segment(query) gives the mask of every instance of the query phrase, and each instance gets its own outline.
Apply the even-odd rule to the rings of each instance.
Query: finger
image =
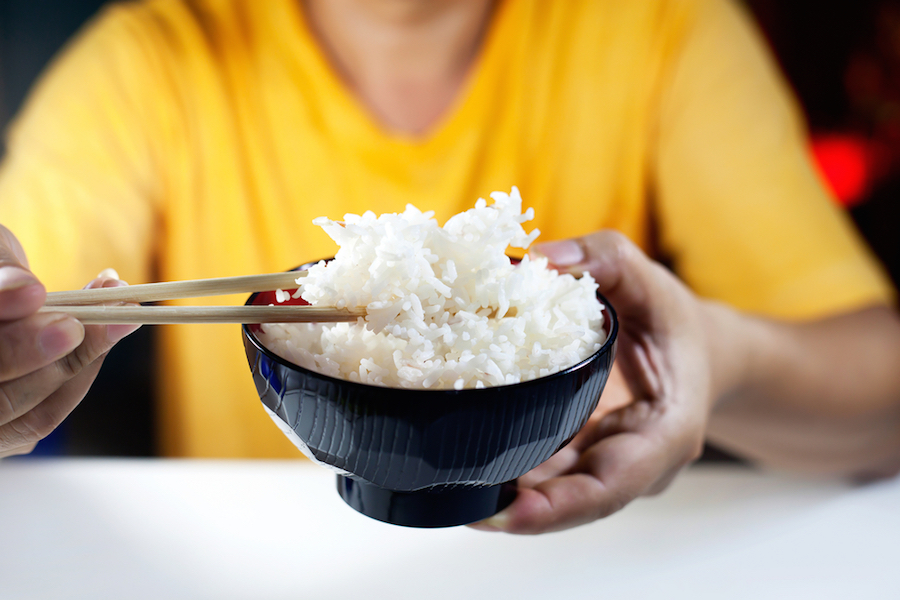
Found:
[[[12,456],[25,455],[30,453],[36,448],[36,442],[25,446],[5,451],[0,451],[0,459]]]
[[[590,419],[595,420],[626,406],[632,403],[636,396],[631,389],[622,369],[621,361],[616,360],[613,365],[606,383],[603,389],[596,408],[592,413]]]
[[[606,417],[634,403],[637,397],[633,392],[623,373],[622,369],[617,361],[613,366],[606,384],[597,405],[582,428],[567,447],[575,448],[580,452],[595,443],[598,439],[593,430]]]
[[[681,469],[670,469],[669,472],[659,479],[642,494],[644,496],[652,496],[659,495],[668,488],[681,471]]]
[[[46,292],[45,288],[32,273],[28,270],[27,261],[19,243],[8,230],[0,226],[0,321],[7,321],[21,318],[34,312],[44,303]]]
[[[70,414],[87,393],[103,362],[105,354],[96,358],[93,362],[81,369],[78,375],[70,379],[34,408],[15,420],[0,426],[0,451],[25,447],[35,444],[47,436]]]
[[[623,327],[620,331],[616,362],[620,367],[623,378],[632,396],[636,398],[661,398],[672,385],[667,386],[667,379],[663,376],[672,372],[665,359],[666,353],[661,350],[663,346],[668,348],[671,342],[667,339],[650,339],[649,334],[642,331],[633,331],[629,328]]]
[[[543,482],[532,488],[521,488],[513,503],[502,512],[482,522],[480,526],[518,534],[536,534],[562,530],[603,518],[617,511],[649,489],[670,468],[661,447],[650,438],[636,434],[621,434],[605,439],[592,449],[590,460],[595,463],[592,471],[561,476]]]
[[[0,248],[5,248],[7,252],[17,264],[28,270],[29,266],[25,252],[20,243],[13,233],[3,225],[0,225]]]
[[[103,270],[100,274],[85,287],[85,289],[120,287],[127,286],[128,283],[120,279],[118,274],[114,269],[108,268]],[[111,324],[106,327],[107,337],[114,343],[126,337],[141,327],[136,324]]]
[[[644,441],[646,453],[640,459],[636,453],[628,459],[628,463],[620,468],[616,464],[618,457],[609,455],[611,445],[597,444],[582,455],[580,463],[576,469],[599,478],[626,491],[626,504],[638,496],[649,496],[659,494],[667,488],[682,469],[699,457],[702,446],[702,441],[694,443],[691,436],[683,435],[665,437],[657,431],[651,433],[639,434],[621,434],[613,436],[609,440],[621,440],[625,438]],[[624,478],[630,478],[630,482],[622,483]]]
[[[657,413],[652,402],[641,400],[598,418],[592,417],[573,440],[547,461],[518,479],[518,484],[523,487],[534,487],[545,480],[564,475],[588,471],[584,464],[583,453],[607,437],[624,433],[640,431],[648,421]]]
[[[586,423],[571,441],[546,461],[518,479],[518,485],[525,487],[531,487],[544,480],[570,472],[578,464],[582,451],[597,442],[599,438],[594,430],[598,423],[606,416],[634,402],[635,397],[623,375],[617,361],[614,364],[597,406]]]
[[[702,452],[703,440],[702,432],[705,426],[673,419],[667,410],[657,401],[639,400],[628,406],[608,415],[598,422],[588,433],[595,437],[596,442],[580,455],[578,463],[572,467],[572,472],[582,472],[601,477],[607,457],[603,453],[609,449],[600,442],[608,438],[625,435],[637,435],[653,442],[657,447],[666,449],[660,464],[664,465],[650,485],[642,491],[640,495],[652,495],[660,493],[670,484],[681,468],[696,460]]]
[[[562,475],[539,481],[528,487],[522,486],[513,504],[497,515],[475,526],[476,529],[501,530],[513,533],[541,533],[573,527],[611,514],[639,496],[657,493],[665,489],[682,467],[698,457],[703,437],[694,435],[680,427],[672,427],[659,403],[641,400],[604,417],[582,432],[584,440],[596,439]],[[694,443],[695,436],[701,443]]]
[[[602,294],[609,300],[621,317],[636,318],[649,323],[653,318],[651,301],[661,282],[658,272],[662,267],[650,260],[637,246],[621,233],[611,230],[604,230],[579,238],[539,244],[534,247],[533,252],[547,257],[552,265],[563,271],[578,275],[586,271],[594,277]]]
[[[82,324],[70,316],[60,313],[38,313],[6,323],[0,323],[0,382],[12,380],[50,364],[77,348],[84,339],[84,328]]]
[[[517,480],[517,485],[521,488],[529,488],[534,487],[540,483],[547,480],[572,471],[578,463],[581,455],[581,451],[575,444],[575,439],[565,446],[543,463],[521,476]]]
[[[57,389],[70,380],[80,376],[85,369],[91,365],[100,357],[106,354],[118,339],[119,332],[108,326],[95,325],[82,328],[84,335],[81,343],[74,349],[55,361],[23,376],[0,383],[0,423],[6,423],[23,415],[34,408]]]
[[[116,342],[137,329],[135,325],[94,325],[83,327],[75,320],[76,325],[81,328],[83,336],[81,342],[72,352],[45,366],[0,384],[0,423],[7,423],[25,414],[37,406],[44,399],[69,380],[86,376],[82,373],[99,358],[105,355]],[[98,279],[92,284],[97,287],[101,286],[112,287],[125,284],[115,280]],[[92,381],[96,369],[88,369],[87,377]],[[0,339],[8,342],[8,335]],[[15,342],[10,345],[15,348]]]

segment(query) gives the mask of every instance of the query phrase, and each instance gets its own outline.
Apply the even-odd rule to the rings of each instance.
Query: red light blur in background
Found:
[[[881,144],[857,134],[847,134],[832,133],[828,134],[813,135],[811,142],[811,152],[821,175],[839,203],[846,208],[851,208],[865,201],[873,189],[889,170],[890,158],[889,150]]]

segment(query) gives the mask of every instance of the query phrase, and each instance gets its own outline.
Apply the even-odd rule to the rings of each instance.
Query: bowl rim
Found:
[[[489,393],[496,390],[513,391],[517,388],[524,388],[562,378],[573,372],[581,369],[611,349],[617,341],[619,327],[617,314],[610,302],[597,290],[596,295],[609,317],[610,327],[605,341],[598,350],[577,363],[552,374],[515,383],[458,390],[453,388],[410,388],[375,385],[334,377],[302,366],[285,359],[263,345],[254,332],[250,330],[251,324],[242,324],[242,334],[254,347],[268,358],[286,367],[307,375],[311,375],[335,384],[370,390],[388,390],[402,394],[439,393],[452,396],[476,392]],[[290,271],[304,270],[320,261],[315,261],[298,266]],[[245,305],[250,305],[261,292],[255,292],[245,301]]]

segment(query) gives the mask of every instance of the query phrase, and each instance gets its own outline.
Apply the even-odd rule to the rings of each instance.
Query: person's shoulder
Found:
[[[217,23],[243,18],[265,8],[268,2],[254,2],[250,0],[120,0],[106,5],[101,11],[116,18],[177,20],[188,19],[198,23],[213,25]]]
[[[631,45],[650,40],[658,41],[662,37],[681,36],[702,13],[716,12],[721,4],[731,3],[735,0],[646,0],[627,2],[619,0],[568,0],[564,2],[546,2],[542,0],[508,0],[530,10],[524,10],[519,14],[526,15],[534,31],[556,30],[565,37],[587,36],[606,46],[620,44]]]
[[[196,41],[214,46],[233,37],[236,32],[250,28],[263,19],[277,0],[127,0],[108,4],[96,18],[98,28],[110,31],[127,31],[137,37],[146,36],[155,41],[177,49]]]
[[[598,19],[603,21],[637,19],[651,17],[660,20],[670,19],[708,9],[712,5],[733,2],[733,0],[642,0],[638,2],[623,2],[619,0],[570,0],[566,2],[548,3],[538,0],[520,0],[533,4],[536,13],[541,15],[551,12],[563,14],[576,15],[583,18]]]

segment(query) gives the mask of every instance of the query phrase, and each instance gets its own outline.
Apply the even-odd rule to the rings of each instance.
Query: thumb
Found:
[[[0,321],[12,320],[24,317],[34,312],[44,303],[46,292],[44,287],[28,268],[24,252],[19,242],[11,232],[4,227],[0,225]]]
[[[661,266],[648,258],[637,246],[621,233],[611,230],[603,230],[586,236],[536,245],[531,252],[547,257],[551,265],[560,271],[578,276],[587,271],[596,280],[600,293],[604,295],[616,309],[620,316],[645,319],[651,319],[654,298],[664,296],[660,287],[665,285],[664,280],[672,277],[660,276]]]

